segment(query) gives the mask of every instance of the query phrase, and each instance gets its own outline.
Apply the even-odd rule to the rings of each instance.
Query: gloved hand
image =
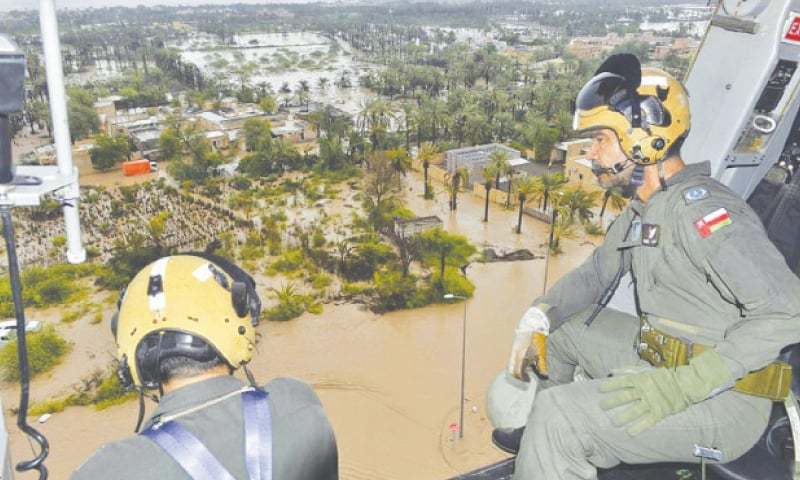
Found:
[[[547,377],[547,368],[546,357],[547,353],[546,342],[550,327],[549,321],[545,313],[537,306],[530,307],[520,320],[516,329],[508,366],[508,370],[511,375],[526,382],[531,381],[526,369],[531,365],[540,376]]]
[[[702,401],[734,385],[734,378],[724,361],[715,350],[708,350],[690,360],[689,364],[675,369],[657,368],[638,373],[612,378],[602,383],[600,387],[601,393],[615,393],[600,402],[601,409],[608,410],[624,405],[631,405],[617,414],[612,418],[613,424],[618,427],[629,425],[627,432],[634,436],[655,425],[666,417],[685,410],[691,405]]]

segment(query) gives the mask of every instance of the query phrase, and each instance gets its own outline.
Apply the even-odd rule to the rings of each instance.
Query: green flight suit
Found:
[[[668,190],[655,192],[645,205],[635,200],[611,225],[604,241],[582,265],[563,277],[547,294],[533,302],[550,305],[549,369],[550,380],[540,385],[516,461],[515,480],[595,479],[597,468],[610,468],[620,463],[695,462],[694,445],[718,448],[729,462],[749,450],[766,428],[771,408],[771,401],[727,390],[666,419],[634,438],[622,428],[613,427],[611,419],[618,409],[603,411],[598,404],[606,396],[597,390],[605,377],[622,368],[653,369],[638,356],[640,319],[607,307],[588,328],[584,321],[616,276],[629,271],[633,276],[638,307],[656,329],[691,342],[714,346],[737,379],[774,361],[783,347],[800,341],[800,280],[794,275],[767,236],[758,217],[741,198],[711,177],[709,163],[688,165],[667,180]],[[580,367],[589,381],[572,383],[575,367]]]
[[[276,378],[263,387],[269,394],[272,436],[272,480],[338,480],[338,454],[334,433],[317,396],[309,385],[291,378]],[[182,387],[165,395],[151,418],[145,422],[143,429],[149,428],[157,418],[184,413],[177,421],[201,441],[216,459],[237,479],[248,479],[245,454],[244,427],[240,395],[224,397],[245,387],[245,383],[232,376],[220,376]],[[192,480],[187,473],[155,443],[140,434],[101,447],[72,474],[70,480]],[[220,398],[225,400],[204,406]],[[75,438],[81,438],[78,430]]]

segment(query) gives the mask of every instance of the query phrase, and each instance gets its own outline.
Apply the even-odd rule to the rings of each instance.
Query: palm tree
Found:
[[[328,85],[329,81],[330,80],[326,77],[320,77],[318,80],[318,86],[321,91],[327,90],[326,89]]]
[[[445,187],[449,194],[449,204],[451,212],[457,210],[457,198],[461,185],[466,185],[468,181],[468,171],[463,167],[458,169],[452,174],[446,174],[445,179]]]
[[[427,142],[422,145],[419,151],[417,157],[421,162],[424,174],[424,198],[428,199],[432,197],[430,190],[428,171],[430,166],[431,161],[439,152],[438,148],[433,143]]]
[[[527,177],[522,177],[514,180],[514,185],[518,198],[519,204],[518,225],[516,231],[517,235],[521,233],[522,222],[524,206],[528,196],[534,193],[537,187],[536,182],[533,178]]]
[[[482,174],[484,178],[485,198],[485,206],[484,217],[483,221],[488,223],[488,210],[489,206],[490,192],[492,188],[493,182],[497,174],[497,170],[495,166],[491,164],[489,164],[482,169]]]
[[[508,164],[508,153],[502,150],[494,150],[489,156],[490,165],[494,168],[495,172],[495,188],[499,190],[500,186],[500,179],[502,175],[506,172],[506,168]]]
[[[395,171],[402,175],[405,175],[411,166],[411,158],[406,150],[402,147],[386,151],[386,155]]]
[[[618,188],[611,188],[604,191],[603,201],[599,217],[602,222],[607,206],[610,200],[612,207],[618,211],[622,210],[625,206],[627,202],[622,193]]]
[[[582,224],[588,221],[594,216],[592,209],[596,206],[600,192],[596,191],[587,191],[579,187],[569,190],[564,193],[561,204],[569,208],[569,221],[573,224],[576,213]]]
[[[568,181],[566,177],[563,173],[558,172],[553,174],[546,174],[541,177],[543,188],[543,193],[542,197],[544,202],[543,209],[546,212],[548,205],[548,201],[551,194],[560,191]]]

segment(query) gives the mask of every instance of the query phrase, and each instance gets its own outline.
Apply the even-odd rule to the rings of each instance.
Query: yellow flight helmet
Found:
[[[164,257],[150,264],[138,273],[120,296],[117,313],[112,320],[112,330],[117,344],[120,363],[120,375],[125,383],[141,388],[157,388],[160,384],[159,363],[166,358],[180,356],[203,362],[220,358],[233,370],[250,362],[255,348],[255,331],[261,307],[252,277],[235,265],[222,258],[203,253]]]
[[[680,82],[663,70],[655,68],[642,68],[637,58],[629,53],[611,56],[598,70],[595,75],[581,90],[577,97],[573,126],[575,131],[584,133],[607,127],[616,133],[623,151],[629,159],[640,165],[653,165],[664,159],[672,146],[688,134],[691,122],[688,93]]]

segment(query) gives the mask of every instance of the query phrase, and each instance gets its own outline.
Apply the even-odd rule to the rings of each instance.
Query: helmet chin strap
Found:
[[[667,189],[666,179],[664,169],[663,163],[663,159],[657,161],[657,165],[659,178],[659,181],[662,191],[666,191]]]

